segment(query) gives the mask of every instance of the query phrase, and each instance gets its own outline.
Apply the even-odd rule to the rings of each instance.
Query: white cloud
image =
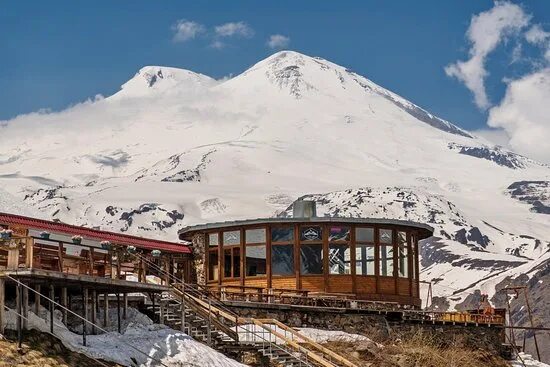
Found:
[[[533,26],[525,33],[525,37],[527,41],[533,44],[541,44],[550,39],[550,32],[545,32],[540,24],[537,24]]]
[[[219,50],[224,48],[226,44],[219,40],[214,40],[209,46],[212,48]]]
[[[536,45],[542,48],[544,52],[544,56],[547,61],[550,62],[550,32],[544,31],[541,25],[537,24],[529,29],[526,33],[524,38],[530,43]]]
[[[275,34],[270,36],[267,42],[267,44],[270,48],[275,49],[284,48],[288,47],[288,46],[290,42],[290,38],[286,36],[279,34]]]
[[[472,131],[473,134],[479,137],[486,139],[490,143],[510,149],[513,149],[510,145],[510,137],[504,129],[485,128],[478,130]]]
[[[490,111],[488,121],[490,127],[503,129],[510,138],[509,144],[515,151],[550,164],[550,123],[549,119],[550,113],[550,66],[547,67],[515,80],[509,82],[506,91],[505,96],[498,106],[493,107]]]
[[[174,33],[173,40],[175,42],[185,42],[193,39],[200,34],[205,32],[205,27],[197,22],[184,20],[185,19],[181,19],[171,26]]]
[[[493,8],[472,17],[470,25],[466,35],[471,45],[469,52],[470,58],[466,61],[458,61],[445,67],[445,71],[448,76],[455,77],[462,82],[474,95],[475,104],[480,108],[485,109],[489,107],[490,103],[485,90],[484,81],[488,74],[485,68],[485,61],[487,56],[505,39],[509,36],[518,34],[521,30],[528,25],[531,17],[525,13],[520,6],[507,2],[496,1]]]
[[[254,34],[254,30],[244,22],[240,21],[241,22],[231,22],[216,26],[214,29],[217,36],[221,37],[225,37],[238,36],[246,38],[251,38]]]

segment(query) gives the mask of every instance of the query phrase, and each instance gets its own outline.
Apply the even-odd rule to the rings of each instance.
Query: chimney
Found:
[[[298,199],[294,202],[293,207],[293,218],[309,218],[316,217],[316,201]]]

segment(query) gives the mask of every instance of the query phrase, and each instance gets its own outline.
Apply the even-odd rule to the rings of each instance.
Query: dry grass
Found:
[[[359,366],[404,367],[508,367],[507,361],[484,350],[467,348],[458,343],[451,341],[446,342],[445,345],[438,344],[429,334],[419,332],[414,334],[399,337],[392,340],[383,340],[381,345],[373,342],[349,342],[339,341],[326,343],[325,346],[345,357]]]
[[[16,341],[4,339],[0,334],[0,367],[89,367],[102,366],[99,363],[83,355],[68,350],[56,339],[46,334],[34,332],[25,332],[25,341],[20,350]],[[116,366],[111,363],[104,363],[110,366]]]

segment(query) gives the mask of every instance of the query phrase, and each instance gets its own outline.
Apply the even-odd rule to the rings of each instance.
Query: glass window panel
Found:
[[[408,277],[408,250],[406,242],[405,244],[400,244],[398,248],[399,253],[398,256],[398,268],[399,276],[402,277]]]
[[[321,241],[322,239],[322,228],[319,226],[310,226],[308,227],[302,227],[300,233],[301,242],[302,241]]]
[[[224,277],[232,277],[232,271],[231,273],[232,267],[232,254],[231,249],[226,249],[224,252]]]
[[[331,227],[330,230],[329,237],[329,241],[349,241],[350,233],[350,228],[348,227]]]
[[[245,252],[246,250],[246,276],[258,276],[266,274],[266,245],[261,245],[259,246],[247,246]]]
[[[411,251],[412,263],[412,270],[411,268],[412,274],[412,278],[415,279],[416,277],[416,268],[417,264],[416,255],[416,239],[414,235],[411,235],[411,247],[412,253]]]
[[[380,229],[379,232],[380,240],[379,238],[380,243],[390,244],[394,243],[392,241],[393,237],[392,234],[392,230],[388,229]]]
[[[250,229],[245,231],[245,236],[246,242],[247,244],[258,243],[265,243],[266,241],[266,229],[264,228],[260,228],[258,229]]]
[[[233,251],[233,277],[240,277],[240,248],[236,247],[232,249]]]
[[[398,234],[398,244],[406,244],[407,240],[406,232],[400,231],[396,234]]]
[[[329,244],[329,266],[330,274],[351,274],[351,253],[350,248],[348,244]]]
[[[374,241],[374,228],[362,227],[357,227],[356,230],[356,241],[361,242],[369,242],[373,243]]]
[[[209,246],[218,246],[219,244],[219,238],[218,233],[210,233],[209,236]]]
[[[375,275],[375,247],[371,245],[366,245],[356,244],[356,275]]]
[[[292,227],[272,227],[271,232],[272,238],[272,242],[293,242],[294,240],[294,228]]]
[[[383,245],[379,247],[380,249],[380,275],[383,276],[393,276],[393,247],[391,246],[385,246]]]
[[[208,279],[211,280],[218,280],[218,255],[217,251],[213,251],[209,253],[209,261],[208,259],[209,270]]]
[[[224,246],[227,245],[235,245],[240,244],[240,231],[229,231],[223,233],[223,242]]]
[[[294,275],[294,245],[276,245],[272,247],[272,275]]]
[[[301,274],[323,274],[323,250],[322,245],[303,245],[303,243],[300,247],[300,266]]]

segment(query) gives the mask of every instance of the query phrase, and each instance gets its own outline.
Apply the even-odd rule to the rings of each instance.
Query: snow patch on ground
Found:
[[[510,365],[514,367],[524,367],[522,366],[529,367],[550,367],[550,365],[540,362],[535,359],[530,355],[525,353],[520,353],[520,356],[523,361],[519,360],[520,359],[510,362]]]
[[[54,326],[54,335],[59,338],[66,347],[73,351],[82,353],[90,357],[114,362],[126,366],[135,366],[134,359],[139,366],[148,367],[161,365],[158,361],[170,367],[183,366],[218,367],[218,366],[237,367],[245,366],[196,341],[184,333],[173,330],[163,325],[154,324],[150,325],[144,325],[136,323],[129,324],[124,333],[110,332],[100,335],[87,335],[87,347],[82,346],[82,336],[71,332],[61,323],[61,313],[56,310]],[[29,328],[49,333],[49,324],[48,320],[40,318],[30,311],[29,316]],[[15,329],[17,317],[13,311],[7,312],[6,328]]]

